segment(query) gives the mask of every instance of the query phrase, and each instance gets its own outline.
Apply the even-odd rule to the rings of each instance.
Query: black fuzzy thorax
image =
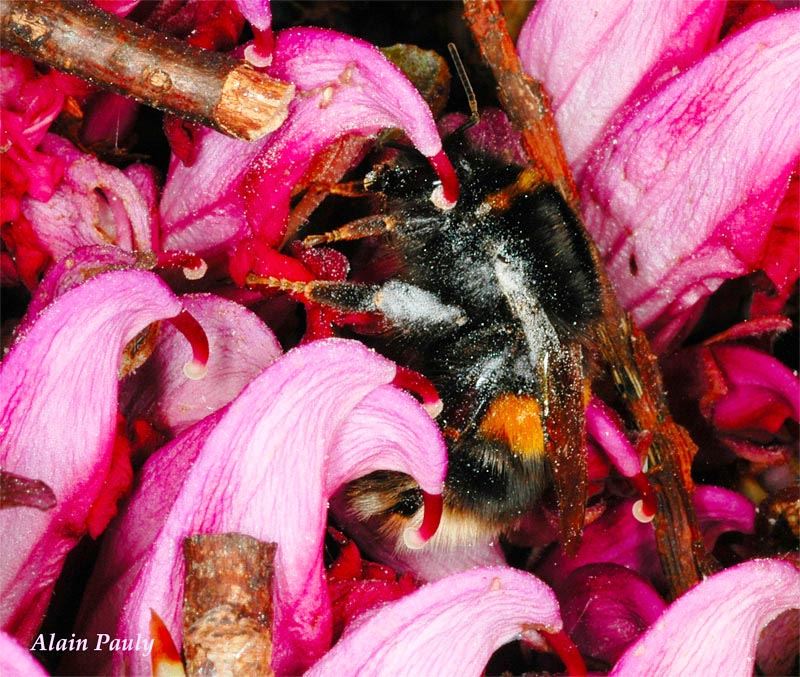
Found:
[[[456,207],[443,213],[429,200],[436,178],[422,159],[408,158],[381,173],[373,183],[388,196],[388,212],[399,218],[398,227],[382,241],[379,257],[392,262],[394,277],[436,295],[440,302],[463,309],[468,320],[460,325],[432,327],[423,324],[394,327],[381,351],[432,379],[443,399],[442,428],[457,433],[449,438],[449,464],[445,498],[450,510],[470,513],[492,523],[507,523],[537,502],[550,481],[545,456],[521,457],[504,444],[481,436],[478,425],[494,399],[505,394],[530,395],[545,403],[545,352],[560,350],[577,341],[600,314],[600,287],[590,248],[579,222],[556,189],[548,185],[516,197],[506,211],[499,213],[486,209],[486,197],[514,183],[522,168],[502,163],[486,154],[474,152],[458,137],[450,139],[446,148],[460,178],[461,194]],[[509,301],[509,284],[498,281],[497,265],[512,269],[520,297],[533,299],[551,326],[557,341],[545,337],[539,351],[533,351],[520,314]],[[393,511],[407,515],[412,506],[407,493]]]

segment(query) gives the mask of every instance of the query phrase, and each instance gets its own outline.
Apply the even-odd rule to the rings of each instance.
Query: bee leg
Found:
[[[301,243],[308,248],[338,241],[356,240],[384,234],[395,229],[399,222],[396,217],[389,215],[376,215],[355,220],[327,233],[308,236]]]
[[[434,294],[414,285],[397,280],[390,280],[381,285],[370,285],[346,282],[326,281],[314,281],[305,285],[305,292],[309,301],[349,313],[368,313],[378,315],[393,327],[409,333],[425,333],[435,329],[444,331],[451,330],[464,325],[468,319],[463,309],[457,306],[445,304]]]
[[[412,285],[391,279],[382,285],[371,285],[348,282],[313,280],[308,282],[258,276],[250,273],[245,280],[249,286],[265,287],[289,293],[312,309],[327,308],[338,312],[330,323],[342,326],[356,326],[382,320],[390,325],[409,331],[429,331],[431,327],[446,329],[462,326],[468,320],[462,309],[442,303],[435,295]],[[434,385],[425,376],[409,369],[398,366],[394,384],[411,392],[419,398],[432,417],[438,416],[442,409],[442,401]]]
[[[335,182],[316,181],[308,184],[306,191],[312,193],[322,193],[326,195],[333,195],[351,198],[358,198],[370,196],[372,193],[364,188],[363,181]]]

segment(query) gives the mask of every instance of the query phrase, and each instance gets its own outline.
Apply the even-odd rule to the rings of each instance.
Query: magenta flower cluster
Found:
[[[355,340],[335,339],[333,329],[349,319],[298,297],[275,298],[264,312],[265,294],[243,288],[248,273],[296,282],[348,279],[349,261],[335,248],[284,249],[293,192],[321,153],[349,134],[367,141],[386,128],[399,128],[440,176],[442,210],[458,199],[458,186],[439,133],[457,123],[435,120],[416,88],[372,44],[323,28],[292,28],[273,34],[268,0],[237,0],[221,12],[187,10],[198,3],[158,3],[159,26],[213,47],[247,20],[255,38],[237,53],[297,89],[285,124],[258,142],[237,141],[207,129],[165,125],[173,150],[165,182],[146,162],[114,168],[84,149],[133,128],[139,105],[1,53],[2,282],[27,287],[32,298],[0,367],[0,469],[6,479],[44,482],[56,500],[46,506],[24,492],[4,496],[0,517],[0,674],[47,674],[27,650],[33,645],[68,554],[85,536],[104,539],[73,630],[77,636],[150,637],[151,610],[159,614],[179,650],[182,642],[183,539],[192,534],[238,532],[276,543],[272,664],[277,674],[481,674],[495,650],[514,639],[559,655],[568,672],[586,672],[583,658],[615,675],[722,675],[779,674],[796,664],[800,581],[796,558],[760,557],[754,549],[741,551],[739,561],[668,604],[650,519],[654,510],[640,455],[619,417],[597,396],[588,405],[587,426],[592,503],[580,550],[570,558],[558,546],[557,518],[544,507],[524,519],[511,537],[542,554],[524,571],[507,565],[497,541],[448,551],[434,539],[417,551],[387,549],[382,563],[365,562],[356,543],[331,530],[342,551],[327,571],[322,557],[330,507],[342,485],[378,469],[412,476],[426,495],[426,520],[416,537],[429,540],[447,468],[446,442],[429,412],[436,405],[417,382],[427,408],[406,391],[408,372]],[[587,223],[621,302],[654,341],[675,406],[701,445],[697,461],[714,468],[739,459],[770,493],[795,483],[800,382],[771,351],[774,337],[792,327],[783,310],[797,286],[800,135],[800,9],[779,10],[768,2],[598,0],[592,4],[539,0],[520,33],[518,48],[524,67],[548,89]],[[702,484],[692,497],[709,551],[724,532],[754,533],[757,507],[738,487]],[[754,290],[747,319],[700,341],[686,341],[726,280],[748,276]],[[69,654],[63,668],[82,674],[150,674],[154,656],[107,649]],[[519,156],[519,141],[502,112],[489,110],[468,134],[474,145]],[[274,331],[295,301],[305,302],[308,330],[300,346],[284,352]],[[80,148],[48,129],[72,105],[84,109]],[[622,477],[639,496],[607,502],[605,492]],[[139,1],[96,0],[105,10],[127,16]],[[352,523],[352,536],[372,539]]]

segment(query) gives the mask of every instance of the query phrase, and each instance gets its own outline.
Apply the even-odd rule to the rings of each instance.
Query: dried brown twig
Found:
[[[675,423],[668,409],[657,361],[646,338],[620,306],[595,248],[593,254],[602,278],[604,317],[598,332],[599,349],[617,388],[638,429],[653,435],[648,457],[648,474],[658,496],[658,509],[654,523],[658,550],[673,598],[680,595],[713,570],[714,563],[705,550],[691,499],[694,488],[691,476],[691,463],[697,449],[686,431]],[[540,179],[555,184],[580,214],[578,194],[560,141],[547,94],[542,84],[524,73],[497,0],[464,0],[465,18],[485,60],[491,68],[497,81],[499,98],[511,121],[521,133],[523,145]]]
[[[277,80],[230,56],[192,47],[186,43],[131,22],[111,16],[88,3],[71,0],[4,0],[0,4],[0,35],[3,47],[154,107],[211,127],[231,136],[248,140],[258,139],[279,126],[286,118],[288,106],[294,95],[294,86]]]
[[[187,672],[191,675],[204,674],[271,675],[272,640],[271,635],[273,562],[276,546],[242,534],[227,533],[193,536],[184,540],[184,555],[186,563],[183,616],[183,646]]]

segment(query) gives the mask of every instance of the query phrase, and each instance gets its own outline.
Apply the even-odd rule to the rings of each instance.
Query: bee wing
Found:
[[[582,351],[579,345],[572,344],[548,355],[548,362],[545,373],[545,424],[547,433],[545,448],[551,463],[559,510],[561,541],[567,554],[573,554],[579,545],[584,522],[588,480],[587,459],[585,449],[585,383]]]

